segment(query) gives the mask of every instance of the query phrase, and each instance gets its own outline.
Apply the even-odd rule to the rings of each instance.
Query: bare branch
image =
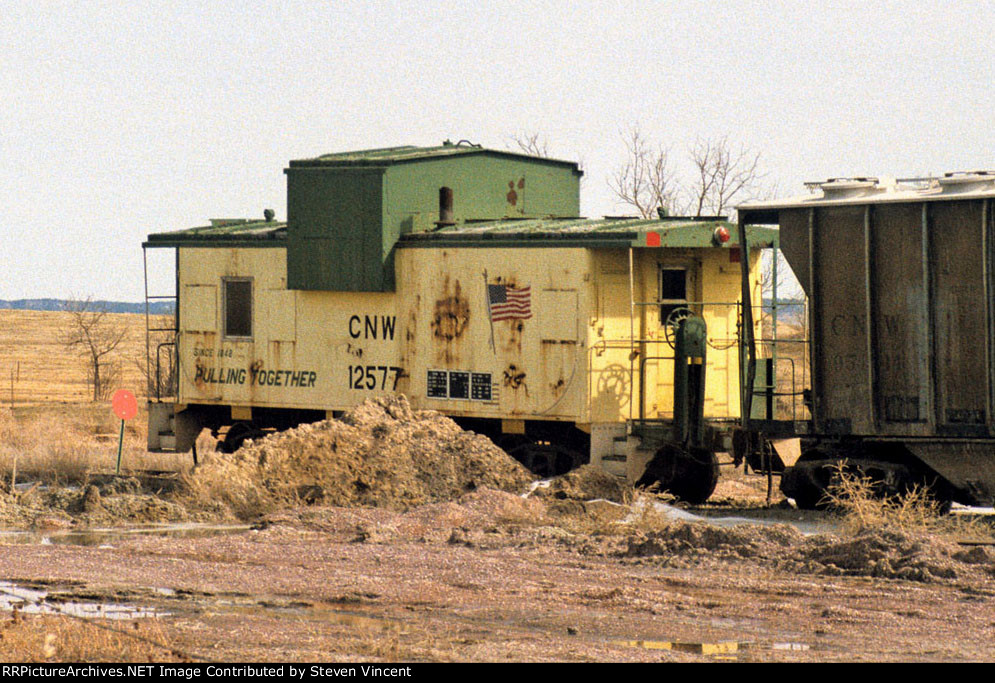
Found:
[[[546,138],[538,133],[520,133],[515,135],[512,139],[516,146],[524,153],[533,156],[549,158],[548,143]]]
[[[59,335],[60,342],[68,349],[76,352],[86,361],[88,380],[93,390],[93,401],[105,398],[110,384],[114,377],[114,364],[105,358],[120,346],[129,334],[127,326],[113,317],[105,307],[95,304],[90,297],[83,299],[72,298],[66,302],[64,309],[70,316],[60,330]]]
[[[626,162],[615,171],[608,181],[611,189],[619,201],[636,209],[643,218],[649,218],[655,216],[659,207],[672,213],[675,198],[673,174],[668,165],[668,150],[662,146],[652,147],[643,135],[638,127],[634,125],[629,131],[620,133],[626,147]]]
[[[695,179],[689,189],[692,205],[697,217],[707,212],[714,215],[721,215],[737,202],[753,198],[764,175],[758,171],[760,152],[753,152],[742,146],[735,150],[731,146],[727,136],[715,139],[698,138],[689,150],[689,155],[696,173]]]

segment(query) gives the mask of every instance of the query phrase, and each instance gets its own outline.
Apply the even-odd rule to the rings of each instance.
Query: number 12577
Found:
[[[401,374],[402,368],[393,366],[372,365],[364,366],[349,366],[349,388],[363,390],[385,390],[389,386],[391,391],[396,390],[398,380]]]

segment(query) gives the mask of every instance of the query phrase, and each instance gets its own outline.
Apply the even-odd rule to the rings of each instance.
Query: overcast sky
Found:
[[[552,2],[352,2],[147,2],[7,0],[0,11],[0,160],[1,298],[85,296],[134,301],[142,299],[142,241],[148,233],[205,224],[209,217],[259,216],[270,206],[284,219],[286,161],[336,151],[407,144],[428,145],[465,138],[488,147],[509,148],[516,133],[539,132],[554,156],[583,162],[582,211],[590,217],[619,211],[605,181],[626,156],[619,132],[635,124],[679,159],[696,137],[725,136],[762,153],[761,164],[782,195],[799,193],[802,181],[858,174],[901,176],[993,167],[995,2]]]

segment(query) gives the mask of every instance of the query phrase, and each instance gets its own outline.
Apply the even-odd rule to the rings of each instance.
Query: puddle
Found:
[[[726,641],[709,643],[699,642],[688,642],[645,640],[637,640],[633,641],[615,641],[620,645],[645,649],[658,650],[667,650],[706,655],[725,655],[734,654],[749,647],[749,643],[734,641]]]
[[[811,649],[811,646],[807,644],[794,642],[776,642],[772,644],[772,650],[791,651],[807,651]]]
[[[520,498],[527,498],[533,494],[537,489],[542,488],[549,488],[552,482],[552,479],[542,479],[531,483],[529,489],[525,493],[521,494]]]
[[[950,515],[958,515],[982,517],[988,517],[995,516],[995,508],[991,507],[977,507],[965,506],[957,503],[953,503],[950,510]]]
[[[704,521],[719,526],[733,526],[739,524],[751,524],[768,525],[786,524],[794,527],[805,536],[827,533],[838,533],[841,528],[840,521],[831,515],[818,511],[773,508],[765,509],[741,510],[737,516],[721,516],[718,511],[706,510],[700,511],[696,514],[681,511],[695,521]]]
[[[170,616],[170,613],[161,612],[154,609],[124,604],[85,602],[64,599],[62,594],[53,594],[48,591],[26,588],[12,583],[0,581],[0,611],[16,611],[27,614],[64,615],[78,617],[126,620],[154,617]]]
[[[193,538],[246,532],[252,528],[250,525],[217,525],[189,523],[130,528],[100,528],[83,530],[29,531],[0,531],[0,544],[15,544],[66,545],[110,547],[109,543],[139,536],[158,536],[176,538]]]

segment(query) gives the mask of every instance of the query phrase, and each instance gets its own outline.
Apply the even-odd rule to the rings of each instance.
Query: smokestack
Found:
[[[436,223],[437,228],[455,225],[453,205],[453,189],[444,186],[439,188],[439,219]]]

